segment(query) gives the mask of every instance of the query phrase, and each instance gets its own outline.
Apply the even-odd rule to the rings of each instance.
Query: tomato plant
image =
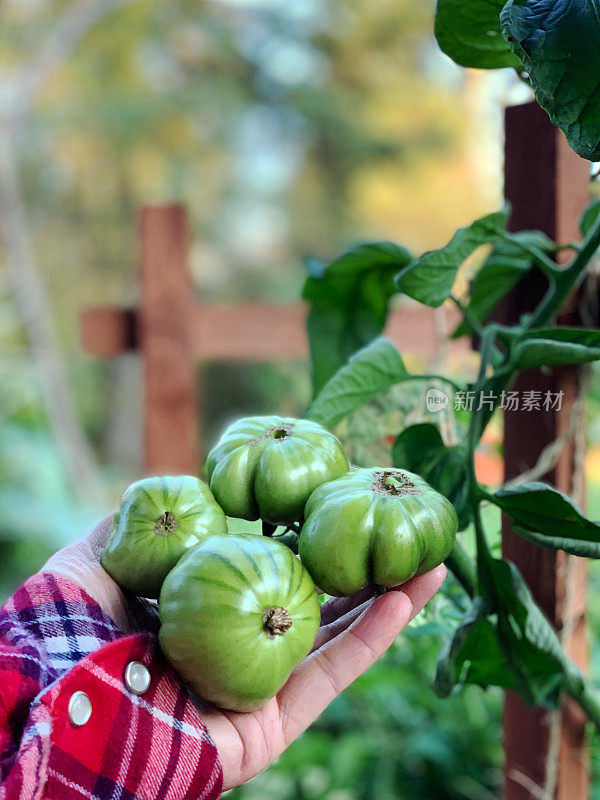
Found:
[[[553,123],[563,130],[570,145],[578,154],[593,161],[600,160],[600,101],[598,71],[600,59],[600,3],[595,0],[471,0],[437,0],[435,31],[440,48],[457,63],[464,66],[480,68],[514,67],[525,82],[529,83],[539,104],[547,111]]]
[[[493,491],[482,485],[475,475],[474,452],[501,398],[522,369],[600,360],[600,331],[556,326],[555,318],[565,299],[582,280],[588,265],[600,245],[600,201],[588,206],[581,220],[583,243],[555,244],[538,231],[507,232],[509,209],[485,216],[457,232],[446,246],[409,260],[404,249],[388,243],[363,244],[336,259],[330,268],[312,269],[306,281],[305,297],[311,305],[308,321],[315,372],[315,396],[306,416],[331,428],[380,392],[396,384],[433,378],[450,393],[461,392],[488,398],[485,404],[473,403],[456,443],[447,444],[435,424],[418,423],[398,432],[391,454],[396,469],[417,473],[452,503],[461,531],[471,526],[476,542],[477,558],[472,560],[458,540],[445,562],[472,600],[460,623],[443,647],[437,668],[436,689],[443,695],[464,684],[491,685],[517,690],[531,703],[556,708],[562,691],[572,695],[585,709],[590,717],[600,726],[600,700],[595,690],[567,657],[552,626],[541,611],[516,566],[493,555],[481,521],[481,504],[495,504],[512,519],[515,532],[541,546],[599,559],[600,555],[600,524],[586,517],[573,500],[545,483],[533,482]],[[411,374],[398,350],[380,335],[391,298],[390,282],[397,291],[434,308],[451,299],[463,312],[456,334],[478,335],[480,363],[477,378],[464,386],[451,377]],[[537,268],[545,274],[549,288],[537,307],[513,326],[502,325],[485,320],[518,280]],[[464,299],[452,292],[458,268],[482,243],[491,248]],[[334,300],[339,329],[345,331],[345,339],[364,344],[344,361],[324,333]],[[337,519],[345,510],[333,509],[328,520],[330,531],[337,528]],[[375,286],[364,295],[369,300],[360,304],[361,291],[349,292],[348,287]],[[553,259],[557,254],[573,256],[562,267]],[[327,494],[327,485],[316,492],[318,498]],[[316,575],[317,584],[327,576]],[[379,286],[378,302],[373,304]]]

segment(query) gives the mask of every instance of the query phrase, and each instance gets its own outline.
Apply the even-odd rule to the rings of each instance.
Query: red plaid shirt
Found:
[[[77,585],[65,578],[39,573],[28,580],[0,610],[0,800],[201,800],[213,800],[221,794],[222,772],[214,744],[208,734],[189,690],[163,657],[157,645],[155,612],[138,600],[141,633],[125,636],[94,600]],[[152,681],[141,696],[130,692],[124,679],[124,670],[131,661],[140,662],[148,668]],[[68,709],[70,699],[77,690],[88,694],[92,710],[89,720],[79,728],[71,722]]]

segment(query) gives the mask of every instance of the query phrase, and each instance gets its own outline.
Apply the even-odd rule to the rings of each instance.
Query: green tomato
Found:
[[[338,479],[320,487],[311,496],[306,506],[306,520],[300,534],[299,555],[321,590],[335,596],[348,596],[372,583],[388,587],[400,585],[415,575],[427,572],[442,563],[451,551],[458,525],[455,510],[446,498],[434,490],[418,475],[399,469],[355,469]]]
[[[139,596],[157,598],[164,578],[187,550],[209,535],[227,533],[227,519],[207,486],[193,476],[147,478],[133,484],[126,490],[114,519],[111,533],[101,559],[104,568],[122,588]]]
[[[242,419],[232,425],[209,455],[206,464],[211,490],[228,516],[252,520],[260,518],[274,524],[290,524],[303,518],[305,503],[312,492],[319,486],[344,474],[350,468],[338,438],[315,422],[273,416]]]
[[[161,623],[159,638],[164,653],[174,667],[201,697],[223,708],[239,711],[254,711],[273,697],[287,681],[291,672],[310,652],[319,626],[320,610],[315,586],[309,574],[294,554],[285,545],[259,535],[231,535],[210,537],[187,553],[165,579],[160,596],[159,607]]]

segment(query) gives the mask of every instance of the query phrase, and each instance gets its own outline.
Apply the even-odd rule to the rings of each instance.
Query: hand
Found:
[[[445,576],[443,564],[431,572],[412,579],[401,587],[374,598],[370,589],[347,598],[336,598],[327,602],[321,609],[322,623],[312,653],[296,669],[278,695],[254,713],[236,713],[211,707],[203,711],[203,719],[217,747],[224,772],[224,790],[229,789],[247,781],[262,771],[294,741],[346,687],[373,664],[391,645],[404,626],[417,615],[440,586]]]
[[[123,593],[118,585],[101,566],[100,559],[112,528],[114,513],[102,520],[84,539],[57,552],[46,563],[42,570],[67,577],[82,587],[114,621],[119,629],[125,633],[136,630],[132,611]]]
[[[208,704],[202,711],[202,717],[216,745],[223,768],[225,790],[246,782],[263,770],[297,738],[341,692],[380,657],[388,649],[404,626],[417,615],[440,586],[445,576],[445,567],[439,567],[375,598],[370,588],[351,597],[331,599],[321,609],[322,622],[312,653],[296,669],[279,694],[255,713],[240,713],[225,711]],[[125,633],[136,629],[133,611],[117,584],[101,567],[100,558],[112,526],[112,515],[103,520],[85,539],[60,551],[49,559],[43,570],[65,576],[82,586]]]

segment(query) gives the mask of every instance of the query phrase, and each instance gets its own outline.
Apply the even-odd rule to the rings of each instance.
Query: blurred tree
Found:
[[[85,396],[89,373],[102,374],[102,366],[83,361],[77,353],[76,313],[86,303],[135,301],[136,211],[142,203],[178,199],[188,203],[196,235],[191,257],[198,290],[214,300],[261,296],[284,301],[297,299],[302,278],[301,257],[312,252],[326,258],[359,236],[392,237],[420,249],[437,243],[468,218],[482,211],[499,187],[478,184],[464,144],[471,139],[470,104],[462,75],[432,44],[433,0],[420,3],[365,0],[351,2],[304,0],[216,0],[200,4],[191,0],[141,2],[118,0],[109,3],[7,0],[0,8],[0,87],[9,99],[23,64],[46,64],[43,73],[51,77],[34,96],[30,90],[31,110],[14,143],[11,164],[20,163],[21,189],[30,221],[30,256],[39,260],[63,347],[69,355],[69,372],[88,433],[100,433],[108,427],[106,406]],[[50,74],[41,41],[56,42],[61,25],[85,12],[90,27],[78,47],[50,47],[51,60],[58,68]],[[71,421],[77,416],[71,407],[65,416]],[[454,203],[446,202],[450,184]],[[71,21],[69,43],[75,42]],[[84,34],[80,20],[75,33]]]

